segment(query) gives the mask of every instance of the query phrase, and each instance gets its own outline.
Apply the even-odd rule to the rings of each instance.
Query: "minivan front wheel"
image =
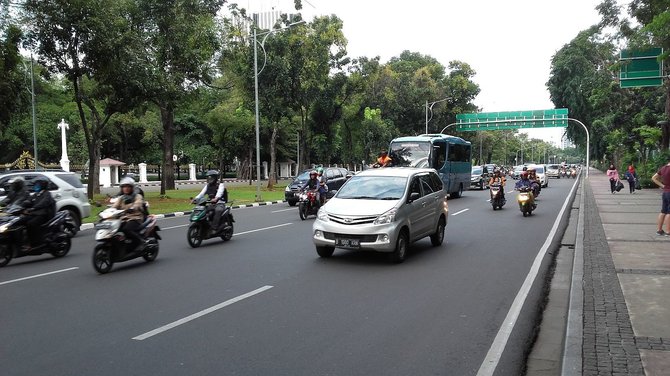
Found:
[[[405,260],[406,254],[409,244],[407,232],[403,230],[400,233],[397,240],[395,250],[391,254],[391,258],[393,262],[397,263],[401,263]]]

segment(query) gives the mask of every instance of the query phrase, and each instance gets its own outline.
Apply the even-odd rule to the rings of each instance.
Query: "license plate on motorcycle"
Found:
[[[96,230],[109,229],[111,228],[111,224],[109,223],[98,223],[94,225],[94,227]]]
[[[359,248],[360,246],[360,242],[358,239],[354,239],[336,238],[336,245],[337,247],[348,248]]]

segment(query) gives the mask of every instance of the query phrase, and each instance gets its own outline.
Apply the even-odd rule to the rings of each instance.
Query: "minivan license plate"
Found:
[[[360,246],[360,241],[357,239],[347,239],[337,238],[336,241],[336,246],[340,247],[349,248],[359,248]]]

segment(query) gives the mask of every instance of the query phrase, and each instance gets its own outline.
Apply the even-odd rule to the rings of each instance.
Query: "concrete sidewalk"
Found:
[[[656,221],[661,205],[661,189],[646,189],[630,194],[627,182],[621,192],[611,193],[608,179],[602,172],[592,169],[585,185],[584,267],[583,288],[583,375],[670,375],[670,237],[656,235]]]
[[[526,374],[546,376],[646,375],[651,376],[670,375],[670,237],[656,235],[656,221],[661,205],[661,189],[644,189],[630,195],[627,182],[623,191],[612,194],[608,180],[604,173],[591,168],[589,179],[583,179],[556,260],[556,266],[538,334],[527,361]]]

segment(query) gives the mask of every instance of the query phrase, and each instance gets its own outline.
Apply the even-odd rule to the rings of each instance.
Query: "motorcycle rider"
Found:
[[[19,176],[12,179],[9,183],[7,189],[8,193],[6,197],[0,202],[0,206],[8,206],[13,204],[21,206],[29,197],[29,194],[24,181],[23,177]]]
[[[504,189],[506,181],[504,175],[499,168],[496,168],[492,177],[490,178],[489,183],[489,187],[494,184],[500,184],[500,191],[501,199],[505,200],[505,191]]]
[[[215,170],[210,170],[206,172],[207,184],[192,202],[196,202],[199,199],[207,195],[213,205],[207,208],[209,216],[213,210],[212,227],[215,231],[219,231],[220,220],[225,210],[226,201],[224,196],[226,188],[223,182],[219,182],[219,172]]]
[[[328,191],[327,180],[326,176],[323,175],[324,169],[320,166],[317,170],[318,177],[319,183],[319,192],[321,199],[325,199]],[[321,204],[324,202],[320,202]]]
[[[113,203],[112,208],[127,211],[122,218],[123,222],[120,229],[127,237],[133,241],[137,250],[142,250],[146,245],[144,239],[140,236],[139,231],[142,225],[144,200],[142,196],[135,189],[135,180],[129,177],[124,177],[120,182],[121,190],[123,194]]]
[[[531,204],[535,206],[534,199],[534,194],[532,190],[533,186],[532,188],[533,183],[534,182],[529,179],[529,172],[527,171],[523,171],[520,176],[520,179],[516,182],[515,186],[515,190],[519,190],[522,188],[527,188],[531,189],[531,191],[529,192]]]
[[[529,169],[528,167],[529,179],[533,187],[533,188],[537,190],[537,194],[538,196],[541,190],[541,183],[539,177],[536,172],[536,170],[534,167],[530,167]]]
[[[305,184],[301,189],[307,189],[315,192],[317,205],[321,204],[320,184],[321,184],[320,180],[318,177],[318,173],[315,169],[309,172],[309,178]]]
[[[25,214],[16,224],[25,224],[27,232],[27,244],[23,245],[23,252],[29,252],[35,244],[39,244],[42,237],[41,235],[40,226],[46,223],[56,215],[56,203],[48,190],[49,180],[41,176],[33,180],[33,187],[34,195],[30,196],[28,200],[24,201],[23,206],[27,209],[23,210]]]

